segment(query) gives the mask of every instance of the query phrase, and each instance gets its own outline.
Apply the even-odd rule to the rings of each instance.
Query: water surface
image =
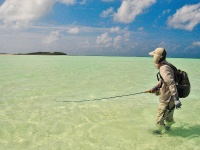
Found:
[[[175,111],[175,118],[176,124],[173,126],[171,131],[158,136],[150,134],[149,130],[154,128],[157,111],[158,99],[155,95],[149,94],[140,94],[93,101],[91,100],[109,97],[132,94],[145,91],[154,86],[156,82],[156,75],[157,71],[153,64],[153,58],[123,57],[95,57],[61,56],[0,56],[0,149],[50,149],[89,150],[93,149],[104,150],[128,150],[132,149],[145,150],[169,149],[198,150],[200,146],[200,103],[199,99],[200,71],[199,69],[200,63],[199,59],[181,59],[169,58],[168,61],[174,64],[178,67],[188,72],[192,86],[192,90],[189,97],[181,100],[183,105],[182,109]]]

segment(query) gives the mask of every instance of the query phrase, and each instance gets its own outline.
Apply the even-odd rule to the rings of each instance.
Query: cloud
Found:
[[[104,48],[110,47],[112,46],[113,48],[118,49],[125,47],[126,47],[125,44],[126,46],[128,42],[131,34],[128,30],[127,28],[123,29],[121,29],[117,26],[118,27],[114,27],[110,28],[109,33],[107,32],[102,34],[98,36],[96,40],[96,44],[101,47],[106,47]]]
[[[162,15],[164,15],[170,13],[171,9],[166,9],[168,10],[164,10],[162,13]]]
[[[124,41],[129,41],[129,39],[131,35],[130,31],[126,30],[125,29],[124,37]]]
[[[113,41],[112,37],[110,37],[108,33],[103,33],[105,34],[101,34],[101,35],[97,37],[96,42],[99,46],[101,46],[108,47],[112,45],[112,39]]]
[[[116,27],[112,27],[110,30],[110,32],[119,32],[120,31],[120,27],[118,26]]]
[[[172,27],[176,29],[182,29],[191,31],[196,25],[200,23],[200,3],[193,5],[186,5],[179,9],[179,11],[178,9],[174,15],[169,17],[167,21],[168,26]]]
[[[83,0],[79,2],[76,0],[7,0],[1,5],[0,6],[0,21],[2,21],[6,27],[11,27],[18,28],[30,25],[33,22],[43,17],[48,14],[51,10],[53,6],[56,2],[59,2],[67,5],[71,4],[72,5],[77,3],[81,4],[85,4],[87,0]]]
[[[113,45],[117,48],[121,48],[121,42],[123,39],[123,37],[119,35],[114,38],[114,42]]]
[[[135,20],[135,17],[140,14],[144,12],[143,11],[152,5],[157,1],[155,0],[147,0],[143,1],[139,0],[123,0],[121,5],[117,12],[117,13],[114,14],[114,19],[116,22],[129,23],[130,23]]]
[[[162,14],[161,14],[157,17],[160,18],[170,13],[171,11],[171,9],[166,9],[168,10],[164,10],[163,9]]]
[[[56,31],[52,31],[48,37],[44,38],[43,43],[47,45],[48,45],[54,42],[59,40],[61,36],[59,31],[58,30]]]
[[[114,11],[113,7],[112,7],[108,8],[108,9],[103,11],[100,15],[100,17],[104,18],[112,16],[112,15],[114,12]]]
[[[13,26],[17,28],[23,26],[25,26],[34,21],[42,17],[48,13],[51,10],[52,6],[55,2],[55,0],[19,0],[6,0],[0,7],[0,20],[2,20],[6,26]]]
[[[196,42],[192,42],[194,43],[191,45],[196,46],[200,46],[200,41]]]
[[[91,46],[88,40],[85,41],[81,42],[80,41],[79,46],[82,48],[89,48]]]
[[[85,4],[86,2],[86,0],[83,0],[79,2],[80,1],[74,0],[57,0],[60,2],[67,5],[73,5],[78,3],[81,4]]]
[[[73,34],[78,34],[80,31],[81,30],[77,27],[75,27],[70,29],[69,28],[68,33]]]
[[[75,4],[76,2],[76,0],[59,0],[59,2],[69,5],[67,4]]]

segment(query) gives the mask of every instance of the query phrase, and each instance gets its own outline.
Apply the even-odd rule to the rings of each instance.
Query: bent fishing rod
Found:
[[[108,97],[101,98],[88,100],[83,100],[69,101],[55,101],[58,102],[67,102],[65,103],[69,102],[67,103],[74,102],[87,102],[98,101],[112,99],[123,97],[134,96],[132,95],[137,95],[145,93],[151,93],[151,91],[149,90],[147,91],[141,92],[129,94],[116,96]]]

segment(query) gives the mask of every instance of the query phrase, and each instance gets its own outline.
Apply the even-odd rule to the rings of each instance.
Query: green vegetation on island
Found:
[[[31,53],[19,53],[14,55],[68,55],[62,52],[33,52]]]

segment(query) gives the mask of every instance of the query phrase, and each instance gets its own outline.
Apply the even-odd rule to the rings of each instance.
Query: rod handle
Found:
[[[151,93],[151,90],[147,90],[147,91],[144,92],[146,93]]]

